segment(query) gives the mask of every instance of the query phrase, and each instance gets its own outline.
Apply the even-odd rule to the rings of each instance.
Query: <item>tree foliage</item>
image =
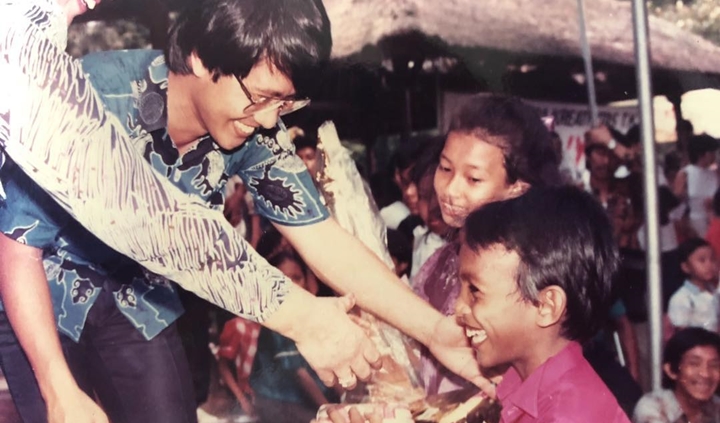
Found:
[[[144,26],[132,20],[115,20],[111,21],[93,21],[82,23],[75,23],[70,26],[68,37],[68,53],[75,57],[81,57],[87,53],[100,51],[122,49],[150,48],[150,31]]]
[[[664,19],[675,23],[680,27],[695,33],[719,45],[720,45],[720,0],[648,0],[648,10],[654,15]]]

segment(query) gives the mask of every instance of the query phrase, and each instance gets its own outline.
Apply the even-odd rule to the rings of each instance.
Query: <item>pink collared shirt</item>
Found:
[[[612,394],[583,356],[581,345],[572,341],[567,347],[541,365],[524,382],[512,367],[507,371],[497,390],[499,399],[503,407],[500,423],[630,423],[629,419],[620,407]]]

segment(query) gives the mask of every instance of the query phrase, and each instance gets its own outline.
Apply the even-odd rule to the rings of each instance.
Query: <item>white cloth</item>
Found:
[[[687,421],[684,418],[684,413],[673,391],[668,389],[656,391],[645,394],[638,402],[634,411],[632,421],[635,423],[675,423],[681,421]],[[720,410],[720,397],[714,396],[703,408],[703,416],[711,419],[701,421],[718,421]]]
[[[687,191],[690,222],[699,237],[704,237],[707,231],[710,217],[705,206],[705,202],[713,197],[718,188],[718,176],[716,171],[712,169],[704,168],[692,164],[685,167],[684,170],[687,176]]]
[[[388,228],[395,230],[397,230],[401,222],[410,215],[410,210],[405,204],[400,201],[396,201],[380,210],[380,215],[383,220]]]
[[[709,292],[701,289],[686,279],[684,284],[674,293],[670,299],[668,310],[668,316],[673,326],[678,327],[700,327],[713,332],[716,332],[718,328],[718,308],[717,293]]]

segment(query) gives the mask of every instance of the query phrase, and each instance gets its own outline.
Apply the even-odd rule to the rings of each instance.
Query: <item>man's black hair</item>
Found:
[[[532,187],[522,196],[509,200],[487,204],[469,215],[465,224],[465,244],[475,252],[498,245],[518,254],[520,261],[517,278],[517,287],[522,299],[537,305],[539,292],[549,286],[557,286],[563,289],[567,298],[566,313],[562,323],[562,335],[569,340],[585,341],[593,336],[606,321],[612,300],[612,281],[619,262],[617,249],[607,215],[602,207],[590,194],[573,187]]]
[[[293,82],[298,97],[306,97],[317,79],[318,68],[329,60],[332,44],[329,20],[321,0],[196,0],[188,3],[171,28],[166,53],[167,68],[178,74],[185,75],[192,73],[188,58],[194,51],[214,77],[233,75],[245,78],[254,65],[267,58],[279,71]]]

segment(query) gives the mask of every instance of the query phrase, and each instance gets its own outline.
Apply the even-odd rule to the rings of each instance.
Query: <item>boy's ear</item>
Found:
[[[189,64],[192,70],[193,74],[197,77],[204,77],[210,73],[203,63],[201,59],[197,55],[197,54],[194,50],[188,57]]]
[[[677,374],[673,372],[669,363],[664,363],[666,364],[663,364],[662,368],[665,374],[672,380],[677,380]]]
[[[687,261],[685,261],[681,263],[681,270],[687,275],[691,274],[690,273],[689,270],[690,270],[688,266]]]
[[[538,310],[537,319],[538,326],[546,328],[556,324],[560,322],[565,314],[567,303],[567,297],[565,292],[560,286],[552,285],[545,288],[539,292],[537,310]]]
[[[515,198],[523,194],[530,188],[530,184],[522,180],[517,180],[510,186],[509,193],[509,198]]]

